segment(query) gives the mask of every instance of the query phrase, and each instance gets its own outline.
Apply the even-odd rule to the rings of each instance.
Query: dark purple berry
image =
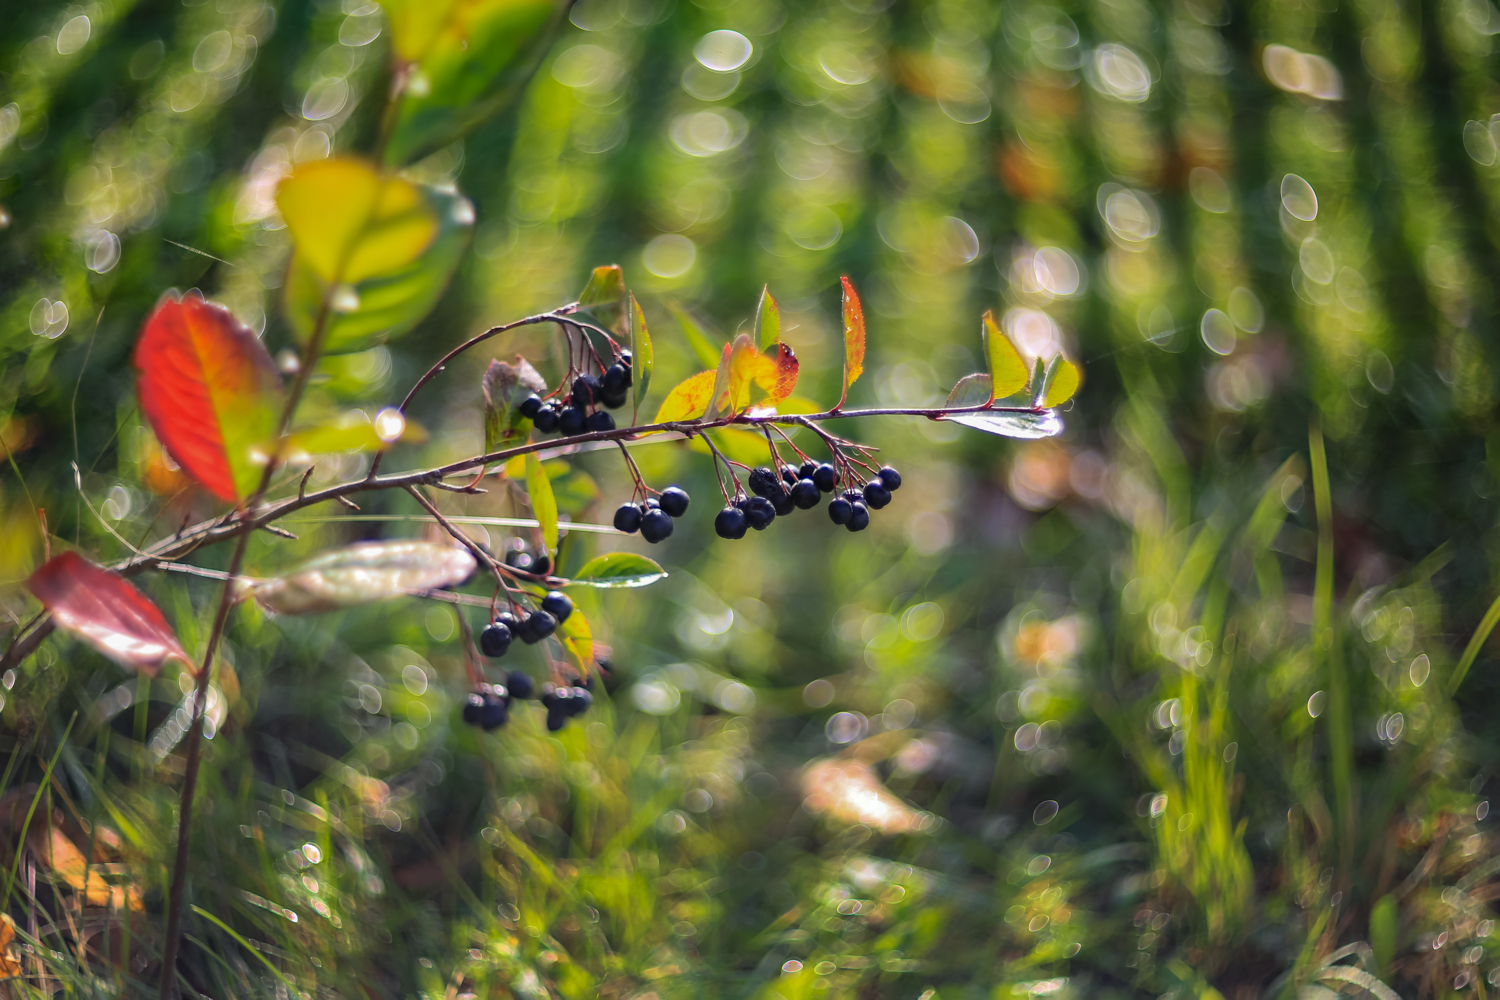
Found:
[[[510,694],[514,698],[525,700],[530,698],[534,691],[534,685],[531,676],[521,671],[512,671],[507,675],[506,684]]]
[[[784,492],[775,472],[767,467],[758,467],[749,474],[748,483],[750,490],[758,496],[769,498],[779,492]]]
[[[863,490],[864,501],[870,509],[881,509],[890,503],[892,499],[891,493],[880,478],[876,477],[866,484]]]
[[[471,725],[480,725],[484,704],[484,697],[477,691],[466,696],[462,711],[462,718],[465,723]]]
[[[533,556],[531,570],[535,574],[542,576],[549,575],[552,564],[550,558],[544,555]]]
[[[870,523],[869,509],[863,502],[855,502],[851,504],[852,512],[846,526],[849,531],[854,532],[864,530]]]
[[[733,505],[721,510],[715,518],[715,531],[720,537],[731,540],[743,539],[749,527],[746,513]]]
[[[796,508],[788,492],[784,491],[767,498],[778,516],[789,516]]]
[[[615,422],[611,414],[603,409],[599,409],[586,419],[586,429],[591,432],[607,432],[615,429]]]
[[[587,415],[583,409],[575,405],[563,410],[558,419],[558,428],[562,435],[569,437],[583,433],[587,420]]]
[[[506,627],[511,634],[513,639],[517,637],[520,627],[521,620],[519,616],[511,611],[502,611],[495,616],[494,623]]]
[[[591,707],[593,699],[590,691],[581,686],[574,686],[571,691],[571,697],[569,701],[569,714],[575,716],[581,714]]]
[[[485,627],[481,632],[479,638],[479,644],[481,651],[486,657],[494,658],[503,657],[512,643],[512,633],[507,623],[493,622]]]
[[[836,486],[837,474],[833,466],[828,463],[822,463],[816,467],[811,477],[812,481],[822,493],[832,493]]]
[[[799,478],[798,469],[790,464],[786,464],[780,467],[780,475],[783,485],[789,488],[796,483]]]
[[[558,732],[565,726],[569,715],[566,703],[555,703],[553,707],[548,709],[546,721],[546,727],[549,732]]]
[[[505,700],[504,695],[492,689],[483,694],[483,706],[480,713],[480,725],[485,731],[490,731],[505,724],[508,719],[508,711]]]
[[[754,497],[747,500],[743,508],[749,526],[756,530],[765,530],[775,519],[777,515],[772,502],[763,497]]]
[[[573,406],[580,409],[596,402],[601,388],[600,380],[591,374],[576,378],[572,385],[570,400]]]
[[[557,702],[559,689],[552,682],[546,682],[541,686],[538,698],[541,705],[546,708],[550,708]]]
[[[804,478],[798,480],[791,490],[790,497],[794,505],[800,509],[811,509],[820,503],[822,494],[811,479]]]
[[[659,543],[671,535],[673,530],[673,522],[671,516],[664,510],[658,508],[648,511],[641,523],[641,533],[643,538],[650,543]]]
[[[542,400],[536,394],[532,394],[522,401],[518,408],[521,415],[526,418],[534,420],[542,408]]]
[[[633,534],[640,529],[643,513],[641,507],[634,503],[627,503],[620,506],[615,513],[613,521],[614,527],[620,531]]]
[[[575,608],[571,599],[564,593],[560,591],[551,591],[543,599],[540,606],[543,611],[551,615],[559,625],[566,621]]]
[[[617,391],[611,391],[606,389],[601,392],[601,403],[606,407],[610,409],[618,409],[626,404],[628,397],[626,389],[621,389]]]
[[[534,644],[553,634],[557,627],[557,621],[549,612],[539,610],[528,614],[522,622],[519,636],[526,644]]]
[[[660,494],[659,501],[661,509],[674,518],[683,516],[689,506],[690,498],[687,492],[678,487],[672,486]]]
[[[899,472],[891,466],[883,466],[878,473],[879,477],[886,489],[892,492],[900,488],[902,482],[902,478]]]
[[[541,407],[533,419],[535,428],[539,433],[554,433],[559,427],[559,417],[558,410],[554,404],[548,403]]]
[[[837,525],[846,525],[849,521],[853,511],[852,503],[841,497],[831,501],[828,506],[829,518]]]
[[[798,479],[811,479],[818,465],[810,461],[802,463],[798,471]]]
[[[623,365],[617,363],[610,366],[605,372],[601,380],[603,393],[622,393],[629,384],[629,370]]]

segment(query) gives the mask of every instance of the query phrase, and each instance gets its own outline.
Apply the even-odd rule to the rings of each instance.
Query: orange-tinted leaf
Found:
[[[844,346],[845,350],[842,400],[847,397],[848,388],[862,375],[866,343],[865,321],[861,302],[847,276],[842,276],[841,280],[843,295]]]
[[[986,310],[983,316],[982,327],[987,363],[992,380],[993,398],[1004,399],[1024,389],[1028,381],[1028,368],[1018,351],[997,325],[992,311]]]
[[[713,392],[717,371],[709,370],[697,374],[679,384],[671,390],[656,414],[653,423],[663,423],[693,419],[703,415]]]
[[[37,570],[28,581],[28,588],[51,613],[57,625],[79,637],[118,663],[154,676],[166,659],[174,657],[191,666],[190,660],[157,605],[117,574],[92,563],[72,551],[56,556]]]
[[[275,436],[283,399],[280,376],[262,342],[225,308],[191,293],[178,299],[174,294],[163,298],[144,325],[135,350],[139,403],[160,442],[178,465],[218,497],[231,502],[249,497],[258,484],[265,458],[261,447]]]
[[[769,385],[763,385],[767,392],[767,402],[774,405],[789,397],[795,389],[799,373],[800,364],[794,352],[786,344],[777,342],[769,356],[774,374]]]

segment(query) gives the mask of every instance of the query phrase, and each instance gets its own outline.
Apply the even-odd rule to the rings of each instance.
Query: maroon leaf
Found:
[[[29,589],[49,609],[57,626],[75,634],[118,663],[154,676],[166,659],[174,657],[193,666],[159,608],[120,575],[94,564],[71,551],[55,557],[34,572],[28,583]]]

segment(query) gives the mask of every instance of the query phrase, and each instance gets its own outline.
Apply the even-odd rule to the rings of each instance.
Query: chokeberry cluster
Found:
[[[515,638],[531,645],[554,633],[558,626],[570,617],[574,609],[572,599],[558,591],[551,591],[543,597],[537,610],[527,611],[517,606],[512,610],[500,612],[480,633],[478,639],[480,650],[486,657],[497,658],[505,656]],[[535,691],[533,680],[527,673],[518,670],[509,672],[503,684],[482,684],[466,698],[463,709],[463,721],[489,731],[504,725],[508,720],[513,701],[530,699]],[[559,731],[568,719],[585,711],[593,703],[586,679],[583,686],[558,685],[548,682],[541,686],[540,702],[547,710],[548,731]]]
[[[674,519],[684,515],[690,503],[689,493],[674,485],[641,503],[632,502],[621,505],[615,513],[613,521],[615,529],[628,533],[639,532],[645,540],[653,544],[661,542],[673,533]]]
[[[779,516],[785,516],[797,509],[811,509],[820,503],[824,494],[835,493],[842,478],[833,464],[807,461],[799,467],[784,464],[778,472],[764,466],[753,469],[747,479],[752,496],[739,497],[719,512],[715,520],[716,534],[727,539],[742,539],[750,529],[764,530]],[[883,508],[891,502],[892,494],[901,484],[901,476],[896,469],[886,466],[861,487],[849,486],[828,503],[828,514],[834,524],[844,526],[851,531],[860,531],[869,526],[870,510]]]
[[[534,428],[543,435],[557,432],[565,436],[613,430],[616,426],[613,416],[607,411],[622,407],[628,399],[628,391],[632,384],[631,352],[620,351],[618,360],[603,370],[602,375],[584,374],[575,378],[567,395],[559,399],[545,400],[533,393],[518,406],[521,415],[533,421]]]

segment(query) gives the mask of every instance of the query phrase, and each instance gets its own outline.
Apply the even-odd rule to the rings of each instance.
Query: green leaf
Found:
[[[526,475],[525,480],[533,512],[541,527],[548,554],[556,554],[558,542],[558,511],[550,480],[537,454],[533,451],[525,456]]]
[[[381,415],[382,429],[388,434],[396,430],[395,436],[383,438],[370,417],[361,411],[351,411],[338,418],[294,430],[280,442],[280,454],[293,461],[305,460],[303,456],[381,451],[399,442],[413,443],[426,440],[426,431],[415,423],[402,419],[394,408],[389,416]],[[267,450],[272,447],[268,441]]]
[[[638,413],[642,402],[646,399],[651,379],[654,362],[653,348],[643,313],[632,293],[629,297],[630,311],[629,315],[631,339],[632,362],[633,412]]]
[[[533,393],[542,394],[547,388],[544,378],[522,357],[517,354],[515,366],[492,359],[481,382],[485,402],[484,453],[489,454],[521,442],[527,436],[523,429],[529,423],[518,411],[519,404]]]
[[[766,285],[763,289],[757,308],[755,320],[756,341],[761,351],[770,353],[776,344],[780,343],[781,331],[781,322],[779,306]]]
[[[627,319],[623,301],[626,294],[622,268],[618,265],[608,265],[595,268],[578,300],[581,308],[601,307],[598,312],[607,315],[606,325],[615,333],[620,334]]]
[[[1033,407],[1041,408],[1046,385],[1047,372],[1045,363],[1040,357],[1034,360],[1032,377],[1026,387],[1029,391]]]
[[[1024,411],[994,411],[948,416],[943,419],[992,434],[1019,439],[1039,439],[1055,436],[1064,430],[1063,422],[1055,410]]]
[[[548,47],[549,28],[556,28],[569,5],[551,0],[381,0],[390,18],[394,55],[407,73],[385,152],[385,162],[393,165],[411,162],[454,141],[510,103],[525,86]]]
[[[633,588],[646,586],[666,577],[667,573],[661,566],[649,558],[635,553],[616,552],[600,556],[588,562],[573,575],[568,586],[578,585],[602,588]]]
[[[693,352],[705,367],[717,368],[720,360],[720,348],[714,347],[700,324],[680,304],[670,303],[668,307],[680,326]]]
[[[329,286],[298,246],[286,279],[285,301],[287,318],[299,342],[309,341],[327,299],[331,302],[323,348],[324,353],[343,353],[363,350],[408,332],[429,313],[443,293],[471,240],[474,218],[473,205],[461,195],[428,187],[415,188],[436,222],[436,236],[417,255],[381,273],[371,274],[351,284],[346,282],[329,299]]]
[[[962,377],[950,393],[945,405],[950,408],[984,406],[992,401],[992,380],[988,374],[976,373]]]
[[[361,159],[338,157],[301,163],[279,186],[275,202],[291,233],[298,256],[317,278],[327,284],[356,283],[372,276],[387,274],[411,263],[430,245],[438,230],[438,220],[416,185],[400,177],[383,174]]]
[[[1392,962],[1395,954],[1399,918],[1398,902],[1393,895],[1388,894],[1381,897],[1372,908],[1369,920],[1369,936],[1377,975],[1384,979],[1390,978]]]
[[[274,612],[297,615],[323,613],[459,583],[473,574],[478,564],[468,550],[455,545],[415,541],[362,542],[318,556],[286,575],[250,584],[247,589],[261,605]]]
[[[998,327],[991,310],[986,310],[982,318],[982,329],[987,365],[991,379],[995,398],[1005,398],[1025,388],[1027,384],[1027,365],[1013,344]]]

